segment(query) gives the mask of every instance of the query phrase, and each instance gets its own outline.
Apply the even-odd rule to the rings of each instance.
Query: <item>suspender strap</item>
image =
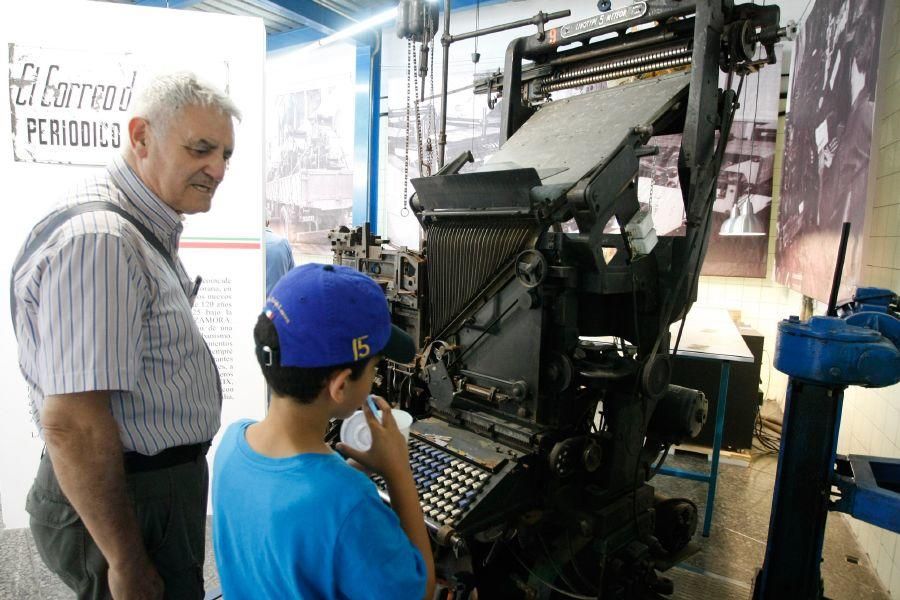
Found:
[[[92,201],[73,206],[53,216],[45,228],[36,236],[27,245],[18,261],[13,265],[10,282],[10,309],[14,333],[16,329],[16,306],[14,290],[15,275],[19,269],[31,256],[36,250],[44,244],[59,227],[74,217],[88,212],[114,212],[130,223],[138,230],[147,242],[156,250],[169,266],[178,281],[179,276],[175,261],[164,245],[150,229],[121,207],[110,202],[104,201]]]

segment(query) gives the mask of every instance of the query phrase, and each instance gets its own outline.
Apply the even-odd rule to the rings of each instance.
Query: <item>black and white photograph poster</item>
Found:
[[[335,44],[321,49],[312,44],[307,47],[279,52],[267,59],[267,84],[266,163],[265,185],[267,222],[274,232],[290,242],[297,262],[313,260],[330,261],[331,246],[327,236],[330,229],[351,225],[353,200],[353,160],[355,49],[351,44]],[[295,69],[298,61],[308,66],[303,69]]]
[[[839,299],[849,298],[861,274],[862,251],[880,38],[884,0],[861,0],[850,3],[818,0],[810,10],[797,40],[786,132],[785,155],[778,225],[775,277],[778,282],[822,302],[828,301],[836,262],[842,222],[851,222],[851,228]]]
[[[773,187],[773,180],[780,85],[779,69],[765,68],[760,72],[748,75],[744,81],[717,183],[708,248],[701,273],[708,276],[751,277],[764,278],[766,274]],[[638,179],[639,201],[650,206],[658,234],[666,236],[684,235],[684,211],[677,168],[681,134],[652,137],[650,144],[659,147],[659,154],[642,159]],[[776,58],[781,61],[781,46],[776,46]],[[724,87],[728,83],[723,75],[719,84]],[[733,79],[732,87],[738,87],[738,79]]]

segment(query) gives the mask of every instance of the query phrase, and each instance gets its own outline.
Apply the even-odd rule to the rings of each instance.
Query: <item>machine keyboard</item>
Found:
[[[466,513],[470,506],[474,503],[490,481],[492,473],[468,461],[445,449],[426,442],[411,435],[409,441],[409,458],[422,509],[427,524],[436,530],[444,526],[454,527]],[[372,476],[383,499],[388,500],[385,481],[379,476]]]

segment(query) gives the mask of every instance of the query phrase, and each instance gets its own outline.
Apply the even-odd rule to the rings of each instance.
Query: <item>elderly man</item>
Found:
[[[110,164],[105,173],[83,183],[31,231],[13,269],[12,296],[20,366],[29,384],[34,420],[47,448],[27,500],[33,535],[44,562],[82,598],[202,598],[208,473],[205,453],[220,424],[221,390],[215,363],[192,317],[191,306],[201,280],[190,280],[177,255],[183,215],[208,211],[234,148],[233,120],[241,115],[227,96],[187,73],[156,78],[137,101],[124,153]]]

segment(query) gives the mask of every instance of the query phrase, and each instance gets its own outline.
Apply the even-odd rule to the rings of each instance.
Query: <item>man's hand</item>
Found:
[[[143,560],[140,564],[124,565],[120,569],[110,566],[108,574],[108,583],[112,598],[116,600],[162,600],[164,596],[164,584],[156,570],[149,561]]]
[[[113,598],[120,600],[162,598],[163,584],[147,555],[132,503],[126,489],[123,454],[118,427],[109,409],[110,391],[99,391],[48,396],[40,414],[47,448],[59,486],[81,519],[109,565],[108,581]]]
[[[336,447],[343,455],[358,463],[367,469],[381,475],[388,481],[397,477],[411,477],[411,470],[409,462],[407,441],[399,429],[393,416],[390,405],[382,398],[374,397],[382,416],[381,422],[375,417],[368,404],[364,403],[362,408],[366,421],[371,433],[372,443],[369,451],[361,451],[350,447],[342,443],[338,443]]]

